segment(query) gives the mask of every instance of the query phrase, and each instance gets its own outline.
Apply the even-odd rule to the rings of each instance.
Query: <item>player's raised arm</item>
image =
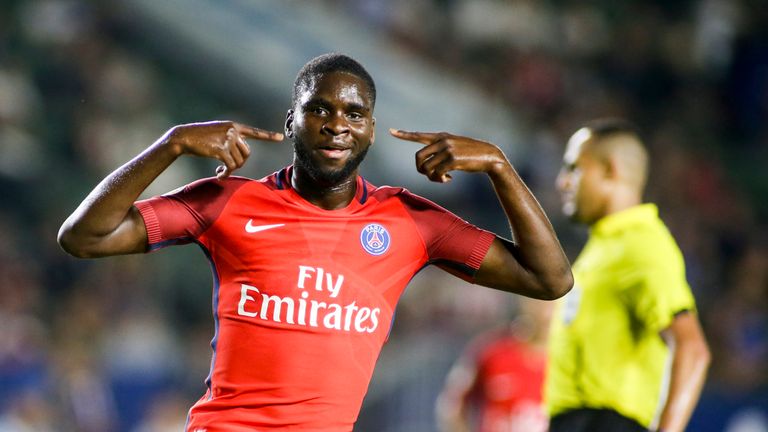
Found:
[[[77,257],[94,257],[143,252],[147,244],[147,233],[139,212],[133,204],[150,183],[181,155],[191,155],[216,159],[223,163],[217,170],[217,176],[223,179],[242,166],[251,153],[246,138],[274,141],[281,141],[284,134],[264,130],[229,121],[216,121],[181,125],[172,128],[139,155],[116,170],[99,183],[62,225],[57,240],[64,250]]]
[[[482,285],[541,299],[556,299],[569,291],[573,283],[569,262],[562,249],[549,220],[535,198],[520,178],[499,147],[491,143],[446,133],[412,132],[390,129],[392,135],[401,139],[420,143],[424,146],[416,152],[416,166],[419,172],[436,182],[447,182],[451,180],[449,172],[455,170],[488,174],[509,222],[513,241],[496,238],[475,277],[476,282]]]

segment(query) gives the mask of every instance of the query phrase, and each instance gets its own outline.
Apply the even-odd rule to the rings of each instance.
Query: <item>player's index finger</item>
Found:
[[[249,138],[253,138],[261,140],[277,141],[281,141],[284,139],[284,135],[281,133],[262,129],[239,123],[234,123],[233,125],[237,132],[243,136]]]
[[[407,131],[390,128],[389,130],[390,134],[400,139],[409,141],[418,142],[426,145],[430,144],[435,141],[438,137],[439,133],[423,132]]]

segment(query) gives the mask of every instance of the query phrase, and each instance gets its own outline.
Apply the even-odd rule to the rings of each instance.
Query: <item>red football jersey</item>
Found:
[[[478,432],[542,432],[547,430],[548,420],[543,409],[542,396],[542,389],[546,364],[546,355],[543,349],[534,347],[519,339],[507,329],[500,331],[495,331],[483,336],[478,343],[470,349],[477,376],[470,397],[474,397],[480,411]]]
[[[427,264],[435,263],[456,269],[470,280],[480,265],[495,236],[468,223],[444,209],[401,188],[376,187],[358,177],[356,197],[345,209],[323,210],[306,201],[290,186],[290,167],[258,181],[237,177],[224,180],[202,179],[174,193],[135,203],[144,219],[149,239],[149,251],[172,244],[196,242],[211,261],[214,275],[213,308],[215,329],[212,364],[205,395],[191,408],[187,428],[188,432],[249,431],[275,428],[326,431],[352,430],[382,346],[387,338],[398,299],[411,278]]]

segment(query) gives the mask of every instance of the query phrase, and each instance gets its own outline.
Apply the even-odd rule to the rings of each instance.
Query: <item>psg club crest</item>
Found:
[[[362,247],[370,254],[376,256],[380,255],[386,252],[390,245],[390,235],[386,228],[377,223],[372,223],[365,226],[361,231],[360,239]]]

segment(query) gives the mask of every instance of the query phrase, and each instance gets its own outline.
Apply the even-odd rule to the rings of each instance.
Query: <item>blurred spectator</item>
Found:
[[[189,404],[187,400],[178,393],[174,392],[169,392],[158,395],[148,406],[142,421],[136,427],[132,429],[132,432],[176,432],[184,430],[186,422],[186,414]]]
[[[55,410],[51,404],[47,399],[44,392],[28,390],[19,392],[14,399],[10,406],[5,412],[0,414],[0,431],[5,432],[54,432],[60,430],[65,425],[55,416]]]
[[[0,65],[0,140],[3,144],[0,148],[0,176],[18,180],[26,180],[39,175],[44,164],[44,152],[41,144],[33,132],[33,124],[41,118],[41,96],[29,78],[28,72],[19,67],[15,68],[4,68]]]
[[[733,267],[727,284],[730,288],[719,301],[718,306],[710,311],[709,322],[711,323],[710,332],[716,345],[717,366],[713,371],[713,379],[720,385],[727,385],[728,388],[746,393],[768,386],[768,244],[753,244],[748,247]]]
[[[85,432],[95,432],[115,429],[118,421],[114,398],[100,361],[104,347],[104,330],[107,325],[108,312],[103,298],[99,296],[98,291],[86,286],[78,286],[66,296],[62,295],[61,304],[54,318],[55,340],[55,362],[57,370],[59,391],[62,406],[77,430]]]
[[[445,385],[437,401],[437,417],[443,431],[450,432],[478,431],[483,432],[505,431],[510,432],[543,432],[547,430],[548,421],[542,402],[542,390],[546,360],[546,342],[553,303],[523,298],[518,301],[519,309],[515,318],[501,327],[485,333],[474,339],[454,366],[446,379]]]
[[[49,359],[49,329],[41,318],[45,310],[45,293],[34,265],[20,256],[16,234],[20,228],[8,219],[4,219],[0,213],[0,231],[5,233],[4,240],[0,240],[0,321],[2,325],[0,329],[0,414],[5,406],[10,405],[22,410],[26,405],[14,405],[16,394],[33,393],[40,396],[51,389],[52,381]]]

